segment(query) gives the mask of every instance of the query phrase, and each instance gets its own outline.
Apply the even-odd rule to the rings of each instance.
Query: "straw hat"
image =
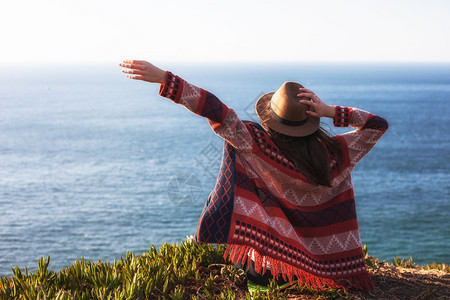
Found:
[[[256,104],[256,112],[261,121],[261,123],[278,132],[289,136],[300,137],[309,135],[315,132],[319,128],[320,118],[309,116],[306,112],[310,108],[306,105],[299,102],[302,99],[297,96],[300,93],[299,88],[304,88],[301,84],[293,82],[286,82],[275,92],[266,94],[259,98]]]

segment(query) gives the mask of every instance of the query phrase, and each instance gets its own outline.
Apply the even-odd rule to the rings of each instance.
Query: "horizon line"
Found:
[[[450,60],[446,61],[426,61],[380,60],[290,60],[292,61],[284,60],[251,61],[237,60],[171,60],[159,59],[151,60],[147,59],[147,61],[152,62],[155,64],[179,64],[186,65],[199,64],[203,65],[208,64],[214,64],[218,65],[223,64],[230,64],[255,65],[259,64],[264,65],[272,65],[277,64],[281,65],[290,64],[328,64],[332,65],[353,64],[396,64],[400,65],[411,64],[431,64],[435,65],[440,64],[450,64]],[[31,66],[29,67],[46,65],[51,66],[66,66],[75,64],[81,66],[91,64],[101,65],[112,64],[118,65],[118,64],[125,59],[115,60],[90,60],[82,61],[78,60],[68,61],[40,61],[36,62],[22,61],[5,61],[0,63],[6,67],[10,65],[18,67]],[[146,60],[141,58],[135,58],[138,60]]]

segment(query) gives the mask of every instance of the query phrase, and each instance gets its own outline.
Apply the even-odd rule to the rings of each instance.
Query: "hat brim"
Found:
[[[320,118],[309,116],[307,120],[304,124],[296,126],[292,126],[280,123],[279,121],[275,120],[272,116],[268,111],[268,107],[274,92],[263,95],[259,98],[255,106],[256,112],[262,124],[266,125],[273,130],[286,135],[296,137],[300,137],[309,135],[315,132],[319,127],[320,122]]]

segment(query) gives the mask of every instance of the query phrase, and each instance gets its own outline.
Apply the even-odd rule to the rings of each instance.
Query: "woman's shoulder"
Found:
[[[260,123],[254,121],[248,120],[242,120],[242,121],[245,125],[246,126],[248,131],[254,140],[258,143],[264,142],[265,143],[269,141],[270,140],[270,136]]]
[[[287,158],[273,141],[268,133],[260,123],[252,121],[243,120],[243,122],[247,128],[255,142],[257,146],[256,150],[251,154],[257,156],[264,160],[268,163],[287,172],[295,172],[296,176],[298,176],[302,173],[295,167],[293,163],[287,159]]]

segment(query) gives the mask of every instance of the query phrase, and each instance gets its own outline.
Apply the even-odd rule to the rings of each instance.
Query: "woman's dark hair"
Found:
[[[312,182],[317,185],[331,186],[331,176],[332,174],[330,157],[336,161],[335,166],[340,169],[342,162],[342,151],[338,144],[337,140],[331,136],[332,135],[320,126],[313,134],[303,137],[294,137],[282,134],[267,127],[265,128],[272,140],[291,163],[306,177]]]

